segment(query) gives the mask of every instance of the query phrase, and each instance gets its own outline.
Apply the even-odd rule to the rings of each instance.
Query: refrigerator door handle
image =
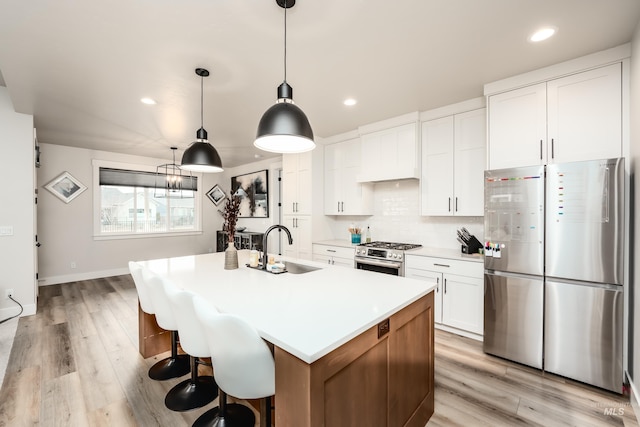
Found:
[[[568,279],[551,277],[548,276],[544,278],[547,282],[551,282],[560,284],[573,285],[579,286],[583,288],[596,288],[605,290],[618,291],[622,291],[624,286],[609,283],[605,283],[587,282]]]
[[[604,213],[603,221],[608,223],[609,221],[609,210],[610,206],[609,199],[609,185],[610,171],[609,167],[605,167],[604,184],[604,188],[605,194],[603,195],[604,201],[605,212]]]

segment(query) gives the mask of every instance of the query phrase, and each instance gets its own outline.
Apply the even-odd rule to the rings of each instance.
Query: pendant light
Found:
[[[209,71],[202,68],[196,68],[195,73],[201,77],[201,127],[197,130],[196,139],[183,154],[181,165],[182,169],[198,172],[214,173],[223,171],[221,159],[215,148],[208,142],[208,137],[207,132],[203,126],[203,78],[209,76]]]
[[[295,5],[295,0],[276,0],[277,4],[284,9],[284,80],[277,90],[278,101],[264,113],[259,123],[254,146],[265,151],[280,153],[296,153],[309,151],[315,148],[312,129],[306,116],[302,110],[293,103],[293,89],[286,81],[286,37],[287,33],[286,18],[286,10]]]
[[[196,182],[190,172],[184,173],[182,167],[176,164],[175,157],[175,153],[178,147],[171,147],[173,158],[173,162],[157,166],[156,170],[154,198],[169,197],[192,198],[194,192],[197,188]]]

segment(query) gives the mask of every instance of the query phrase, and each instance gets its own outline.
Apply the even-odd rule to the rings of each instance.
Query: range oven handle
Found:
[[[368,259],[356,258],[355,260],[356,264],[361,263],[359,264],[364,264],[390,268],[399,269],[401,268],[401,264],[392,262],[379,261],[375,260]]]

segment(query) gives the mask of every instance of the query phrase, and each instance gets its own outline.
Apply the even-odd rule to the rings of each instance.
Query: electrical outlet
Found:
[[[13,297],[14,291],[13,289],[6,289],[5,294],[5,299],[9,299],[9,297]]]
[[[70,264],[71,269],[75,269],[76,267],[76,262],[74,261],[73,260]]]

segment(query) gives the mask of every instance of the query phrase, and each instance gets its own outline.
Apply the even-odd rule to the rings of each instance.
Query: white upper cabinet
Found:
[[[329,215],[373,215],[372,195],[373,189],[371,183],[357,183],[357,177],[360,172],[361,162],[361,143],[359,138],[354,138],[349,140],[325,146],[325,161],[324,214]]]
[[[312,188],[312,151],[296,154],[283,154],[283,178],[282,182],[283,200],[283,214],[294,214],[298,215],[303,214],[307,215],[311,214]]]
[[[546,84],[542,83],[491,96],[488,98],[489,114],[489,169],[495,169],[525,166],[543,163],[542,159],[546,157]]]
[[[428,216],[482,216],[484,208],[483,172],[485,167],[486,137],[486,122],[485,107],[422,122],[421,214]]]
[[[548,138],[551,142],[551,153],[547,153],[548,163],[552,163],[621,157],[622,153],[622,80],[621,63],[604,67],[554,80],[547,83],[548,121]]]
[[[420,175],[419,155],[420,147],[418,136],[417,113],[358,128],[361,135],[361,171],[358,177],[358,182],[370,182],[413,178],[418,179]],[[406,123],[397,125],[391,123],[395,122],[404,122]]]
[[[618,157],[622,156],[622,64],[618,63],[573,74],[541,83],[489,96],[489,168],[494,169],[573,161]]]
[[[439,216],[444,215],[448,216],[453,215],[454,171],[454,124],[453,116],[441,118],[422,123],[422,165],[421,188],[421,215]]]

